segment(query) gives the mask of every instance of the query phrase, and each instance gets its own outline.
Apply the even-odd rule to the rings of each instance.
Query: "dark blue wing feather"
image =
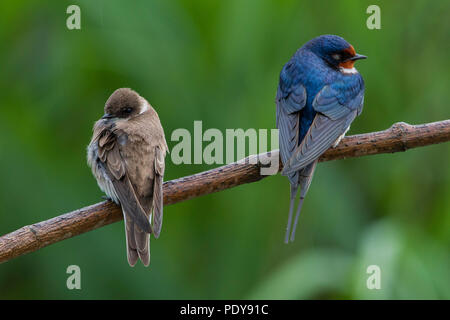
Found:
[[[280,81],[277,92],[276,101],[277,109],[276,116],[277,127],[279,130],[280,154],[281,160],[283,164],[287,163],[298,144],[299,128],[299,113],[305,106],[307,97],[305,87],[299,82],[294,82],[296,73],[293,63],[288,63],[283,69],[280,75]],[[298,182],[298,173],[293,173],[289,176],[290,182],[296,185]]]
[[[364,86],[362,79],[359,74],[352,78],[348,77],[345,82],[341,81],[323,87],[314,99],[312,106],[317,113],[312,124],[306,133],[305,137],[284,166],[283,175],[289,175],[300,170],[315,160],[336,142],[337,139],[344,134],[356,116],[360,114],[363,106]]]

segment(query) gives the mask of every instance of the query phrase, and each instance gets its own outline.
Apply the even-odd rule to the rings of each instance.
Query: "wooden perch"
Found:
[[[105,201],[41,222],[23,227],[15,231],[0,237],[0,263],[4,262],[24,254],[32,252],[49,245],[118,221],[123,218],[120,208],[112,202]],[[404,123],[397,123],[385,131],[356,135],[344,138],[336,148],[331,148],[321,156],[320,161],[325,161],[385,153],[391,153],[405,151],[412,148],[445,142],[450,140],[450,120],[418,125],[411,125]],[[254,155],[237,162],[190,176],[165,182],[164,187],[164,205],[172,204],[237,186],[243,184],[257,181],[265,177],[260,175],[261,164],[270,155],[278,157],[278,149],[266,154]],[[252,163],[256,156],[258,160],[256,164]]]

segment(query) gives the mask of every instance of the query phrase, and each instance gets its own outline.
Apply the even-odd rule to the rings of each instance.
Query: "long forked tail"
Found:
[[[307,193],[312,180],[315,169],[317,162],[317,160],[303,168],[299,173],[299,185],[291,184],[290,206],[288,220],[285,237],[285,243],[288,243],[289,241],[293,242],[295,238],[295,234],[298,221],[302,207],[304,199]],[[292,216],[295,200],[297,193],[298,187],[300,187],[300,196],[297,208],[296,213],[294,224],[291,232]]]
[[[293,242],[295,238],[295,234],[298,221],[302,207],[304,199],[309,189],[318,160],[316,160],[301,170],[299,176],[300,196],[295,219],[290,238],[290,241]]]
[[[289,243],[289,237],[291,228],[292,220],[292,215],[294,207],[296,195],[298,190],[298,185],[295,185],[291,184],[290,204],[288,219],[287,225],[286,227],[285,242],[286,244]]]

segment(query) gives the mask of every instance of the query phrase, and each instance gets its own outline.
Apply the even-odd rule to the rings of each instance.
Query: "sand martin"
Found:
[[[168,149],[163,130],[158,115],[147,100],[131,89],[122,88],[116,90],[108,99],[104,108],[104,116],[94,124],[92,139],[88,147],[88,162],[101,190],[113,201],[121,206],[125,223],[127,256],[130,266],[134,266],[139,258],[146,267],[150,264],[150,250],[149,237],[151,232],[158,239],[161,230],[163,217],[163,178],[165,166],[165,156]]]

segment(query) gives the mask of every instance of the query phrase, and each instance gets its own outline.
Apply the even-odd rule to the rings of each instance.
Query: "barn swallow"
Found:
[[[318,159],[327,149],[338,144],[348,130],[353,120],[362,112],[364,99],[364,80],[354,66],[355,61],[368,57],[356,53],[352,45],[342,38],[334,35],[323,35],[311,40],[302,46],[284,66],[281,71],[276,98],[276,121],[279,132],[280,158],[283,164],[282,175],[287,176],[291,185],[290,200],[290,206],[285,238],[285,242],[293,241],[295,237],[295,232],[303,202],[310,185]],[[300,195],[293,228],[291,232],[292,216],[296,195],[300,186]]]
[[[163,180],[165,165],[165,156],[168,149],[163,130],[158,115],[147,100],[131,89],[122,88],[116,90],[108,99],[104,108],[104,114],[94,125],[92,138],[87,151],[88,165],[90,166],[100,188],[111,200],[120,205],[123,212],[126,236],[127,258],[130,266],[134,266],[139,258],[146,267],[150,262],[150,251],[149,236],[152,232],[155,238],[159,237],[162,225],[163,215]]]

